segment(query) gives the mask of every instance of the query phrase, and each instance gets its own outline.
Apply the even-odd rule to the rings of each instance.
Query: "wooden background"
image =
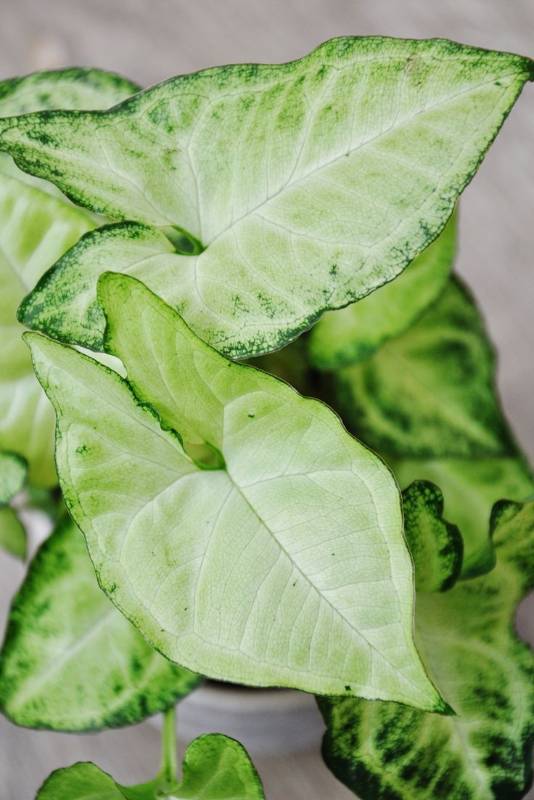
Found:
[[[2,0],[0,7],[0,78],[48,67],[87,65],[116,70],[146,85],[176,74],[216,64],[244,61],[285,61],[299,56],[329,37],[344,34],[384,34],[409,37],[446,37],[477,45],[534,55],[534,0],[395,0],[161,0]],[[531,277],[534,241],[534,89],[528,86],[462,202],[459,271],[475,290],[500,353],[499,382],[504,402],[517,435],[534,460],[533,366],[534,336],[534,283]],[[91,758],[126,783],[149,778],[159,760],[159,736],[148,723],[121,731],[87,736],[70,736],[18,729],[1,719],[0,724],[0,799],[5,800],[32,800],[37,787],[52,768]],[[316,751],[282,759],[256,758],[270,800],[341,800],[352,797],[322,766]],[[22,570],[9,558],[0,556],[0,615],[5,618],[8,599],[22,577]]]

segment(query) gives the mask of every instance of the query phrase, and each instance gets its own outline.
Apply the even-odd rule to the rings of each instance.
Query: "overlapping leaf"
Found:
[[[22,489],[26,478],[27,469],[26,462],[17,454],[9,452],[0,452],[0,547],[18,558],[25,559],[27,546],[25,530],[15,511],[9,504],[10,500]]]
[[[341,369],[337,374],[339,403],[350,426],[372,447],[390,456],[413,457],[489,457],[512,454],[514,450],[497,398],[494,385],[494,353],[487,339],[479,313],[471,298],[457,280],[453,280],[442,295],[406,333],[386,343],[375,356],[364,362]]]
[[[395,697],[422,707],[442,708],[441,701],[425,676],[412,643],[412,566],[404,543],[398,491],[386,465],[344,431],[336,416],[322,403],[301,398],[292,388],[256,369],[228,361],[196,337],[175,312],[134,279],[119,275],[106,275],[100,297],[108,318],[107,349],[123,361],[131,388],[114,373],[69,348],[35,334],[29,335],[36,371],[58,414],[57,461],[67,506],[84,532],[102,587],[151,642],[167,656],[205,675],[257,685],[288,685],[319,693],[353,693],[373,697]],[[164,430],[151,412],[155,408]]]
[[[54,109],[105,109],[125,99],[139,89],[137,85],[117,74],[97,69],[75,67],[56,70],[42,71],[21,77],[12,78],[0,81],[0,117],[9,117],[29,113]],[[18,169],[6,153],[0,153],[0,173],[17,177],[24,182],[38,187],[49,193],[59,195],[54,185],[45,180],[38,179]]]
[[[245,749],[236,741],[221,734],[208,734],[197,738],[188,747],[184,755],[182,782],[170,786],[160,779],[141,786],[125,787],[116,783],[112,777],[91,763],[78,763],[66,768],[55,771],[47,780],[38,793],[36,800],[88,800],[96,797],[100,800],[264,800],[263,788],[258,775]]]
[[[22,489],[26,476],[26,465],[23,459],[15,453],[5,452],[0,452],[0,505],[5,505]]]
[[[397,279],[385,285],[363,299],[340,310],[324,314],[311,331],[309,339],[309,356],[312,365],[320,369],[333,370],[368,358],[386,341],[399,335],[408,329],[445,288],[451,271],[455,251],[456,229],[456,216],[453,215],[440,236],[419,256],[415,259]]]
[[[513,628],[514,611],[520,599],[534,586],[534,503],[520,505],[504,501],[495,508],[492,519],[498,564],[491,574],[457,584],[448,594],[418,593],[416,609],[417,639],[429,668],[458,716],[448,717],[427,714],[392,703],[372,703],[351,698],[319,701],[328,727],[323,749],[328,766],[363,800],[423,800],[518,800],[527,792],[531,779],[531,751],[534,734],[534,660],[531,650],[516,638]]]
[[[197,685],[200,677],[172,663],[154,651],[100,590],[82,535],[71,521],[66,519],[43,545],[31,563],[27,576],[13,603],[9,617],[6,638],[0,656],[0,709],[15,723],[29,727],[62,730],[87,730],[131,724],[173,705]]]
[[[22,327],[16,320],[17,307],[26,293],[32,289],[42,274],[94,224],[90,215],[75,207],[55,190],[55,196],[51,196],[52,184],[32,179],[15,167],[9,156],[0,153],[0,329],[2,336],[0,351],[0,448],[20,452],[28,460],[31,483],[42,486],[52,486],[57,480],[53,460],[53,413],[33,374],[28,352],[21,340]],[[61,106],[67,108],[106,107],[128,96],[134,89],[132,84],[114,75],[96,70],[67,69],[63,71],[42,73],[0,82],[0,116],[5,116]]]
[[[443,490],[446,517],[460,528],[464,541],[463,576],[474,575],[487,571],[495,564],[494,555],[488,533],[489,515],[494,502],[503,497],[524,501],[534,490],[534,482],[511,436],[501,411],[495,386],[495,358],[480,315],[471,297],[455,278],[440,297],[408,331],[387,343],[367,361],[341,369],[336,373],[334,401],[353,430],[383,455],[394,470],[402,487],[418,479],[431,480]]]
[[[517,56],[475,49],[441,40],[407,40],[366,37],[333,39],[301,60],[282,65],[236,65],[178,77],[140,94],[107,113],[29,115],[3,124],[1,143],[27,171],[51,180],[79,203],[108,216],[134,221],[89,236],[60,264],[24,306],[24,319],[31,325],[53,335],[97,349],[101,347],[104,319],[94,306],[97,275],[107,268],[134,274],[176,308],[198,335],[229,356],[244,358],[281,347],[314,322],[323,310],[344,306],[391,280],[438,235],[522,88],[532,76],[532,61]]]

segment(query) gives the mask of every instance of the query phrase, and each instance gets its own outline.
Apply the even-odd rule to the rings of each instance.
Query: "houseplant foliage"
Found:
[[[279,348],[312,324],[325,309],[346,305],[395,277],[444,227],[457,197],[472,176],[531,72],[529,59],[441,42],[369,38],[334,38],[301,60],[282,65],[240,65],[212,69],[163,82],[106,112],[35,114],[0,124],[2,146],[25,169],[56,184],[79,204],[125,223],[86,237],[65,264],[77,286],[59,269],[22,308],[24,321],[47,332],[97,349],[101,346],[104,320],[94,307],[96,275],[106,267],[134,274],[175,307],[197,334],[228,356],[243,357]]]
[[[263,790],[258,776],[246,752],[238,742],[221,734],[208,734],[197,738],[188,747],[184,756],[182,781],[177,781],[175,764],[164,760],[162,768],[155,780],[143,785],[126,787],[118,784],[107,774],[91,763],[79,763],[67,768],[55,771],[40,789],[36,800],[86,800],[97,797],[101,800],[218,800],[264,800]]]
[[[6,263],[1,262],[13,379],[29,374],[21,337],[22,324],[41,332],[27,334],[36,374],[56,411],[56,464],[69,513],[36,555],[13,605],[0,662],[0,705],[18,725],[80,731],[131,723],[165,710],[162,769],[151,783],[125,788],[93,764],[82,763],[54,772],[38,792],[41,800],[69,798],[255,800],[264,793],[244,748],[221,734],[201,736],[186,751],[181,781],[176,777],[174,704],[205,676],[258,686],[291,686],[316,694],[327,725],[323,755],[334,773],[365,800],[424,800],[439,796],[477,800],[520,798],[528,788],[532,725],[532,653],[511,633],[515,607],[532,585],[533,478],[502,414],[494,385],[495,358],[474,300],[453,272],[457,202],[533,70],[530,59],[435,40],[415,41],[370,37],[331,40],[301,60],[282,65],[238,65],[178,77],[136,95],[134,85],[95,70],[48,73],[6,83],[0,97],[0,191]],[[30,482],[50,486],[56,481],[47,444],[31,452],[26,443],[49,442],[51,405],[20,416],[39,433],[29,438],[12,411],[9,438],[0,439],[0,518],[24,479],[26,458]],[[43,400],[32,373],[19,397]],[[98,361],[79,352],[80,346],[94,350]],[[95,659],[105,666],[93,681]]]
[[[531,775],[532,716],[534,709],[534,666],[531,651],[513,632],[514,611],[518,602],[534,585],[533,541],[534,531],[534,503],[519,504],[503,501],[494,507],[491,523],[494,544],[497,552],[497,566],[489,574],[461,583],[445,594],[422,593],[418,597],[416,620],[419,645],[433,674],[457,712],[457,716],[440,717],[395,704],[370,702],[356,699],[321,699],[320,703],[327,725],[324,747],[325,758],[332,770],[362,797],[382,797],[415,800],[439,797],[460,798],[520,798],[528,785]]]
[[[2,329],[2,346],[0,354],[0,450],[8,449],[17,452],[28,461],[30,483],[40,487],[54,486],[57,481],[53,460],[53,414],[34,376],[29,355],[21,339],[22,328],[16,318],[17,305],[49,267],[86,232],[95,226],[96,220],[89,214],[74,206],[49,183],[36,179],[17,169],[10,157],[3,152],[0,156],[0,325]],[[42,73],[0,82],[0,117],[8,117],[17,114],[54,108],[105,108],[129,96],[137,87],[132,83],[115,75],[97,70],[69,69]]]
[[[23,487],[26,477],[26,461],[16,454],[8,451],[0,452],[0,547],[18,558],[24,559],[26,554],[26,536],[24,528],[17,515],[16,511],[10,506],[10,502]]]
[[[42,546],[30,564],[26,578],[12,605],[0,665],[0,708],[11,720],[26,727],[73,731],[95,730],[134,723],[153,713],[166,710],[198,684],[199,677],[176,665],[156,653],[99,589],[82,535],[70,519],[65,518]]]

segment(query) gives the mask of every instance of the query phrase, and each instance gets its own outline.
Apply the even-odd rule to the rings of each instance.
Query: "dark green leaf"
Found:
[[[414,481],[402,492],[405,537],[415,565],[415,585],[417,591],[443,591],[451,588],[459,577],[462,565],[463,551],[462,537],[457,527],[443,519],[443,496],[438,486],[426,481]]]

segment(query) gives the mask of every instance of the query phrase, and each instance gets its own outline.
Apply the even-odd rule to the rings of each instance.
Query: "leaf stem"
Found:
[[[177,778],[177,750],[176,727],[176,707],[173,706],[164,713],[163,719],[162,740],[162,760],[159,775],[165,784],[169,786],[175,786]]]

